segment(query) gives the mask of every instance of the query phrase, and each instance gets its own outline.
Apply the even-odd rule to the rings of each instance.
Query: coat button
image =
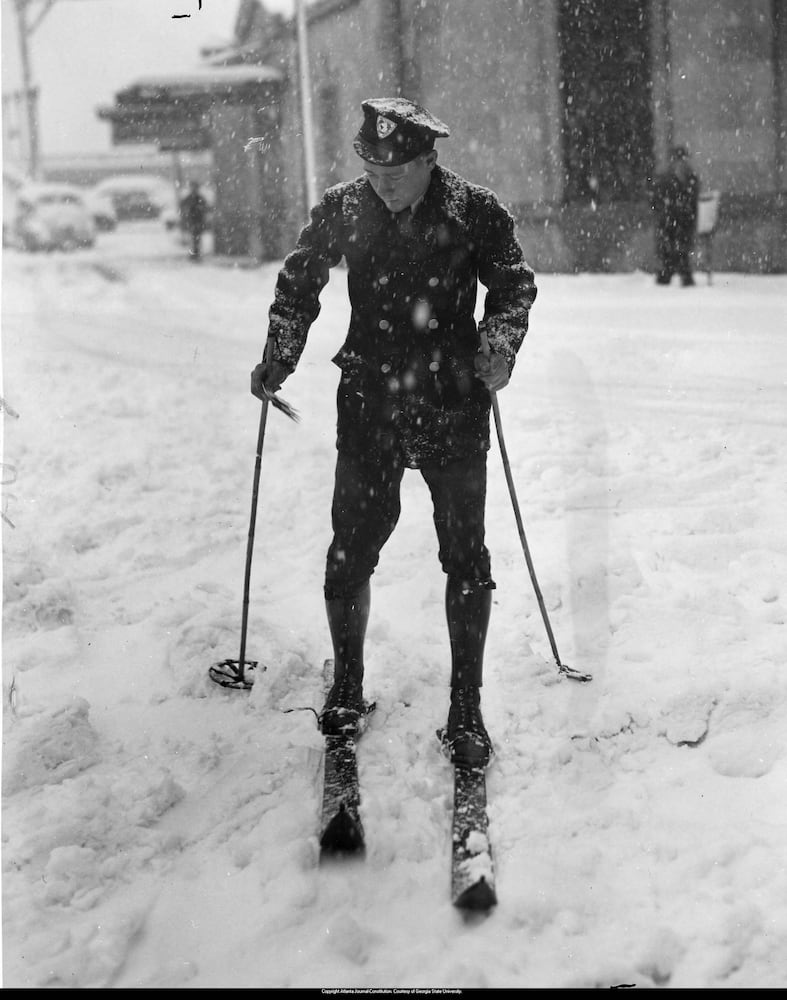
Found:
[[[439,320],[433,318],[428,321],[428,328],[430,329],[434,329],[438,328],[439,324]]]
[[[389,321],[383,319],[379,321],[378,325],[381,330],[385,330],[389,329],[390,325]]]
[[[380,368],[381,372],[382,372],[386,374],[390,372],[392,367],[388,362],[381,364]]]
[[[440,367],[440,362],[434,361],[429,364],[429,370],[433,372],[439,371]]]

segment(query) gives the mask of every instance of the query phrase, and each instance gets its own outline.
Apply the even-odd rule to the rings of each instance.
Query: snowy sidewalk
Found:
[[[498,753],[487,780],[500,903],[486,920],[466,922],[448,903],[451,776],[433,735],[447,712],[449,664],[443,593],[427,491],[417,472],[406,475],[401,522],[374,577],[368,644],[368,692],[379,704],[359,755],[368,854],[364,862],[317,868],[321,741],[311,709],[320,707],[322,661],[330,653],[321,590],[334,459],[335,354],[348,323],[343,271],[335,271],[300,367],[281,393],[302,415],[298,425],[271,411],[263,457],[247,653],[268,665],[249,694],[223,691],[207,679],[211,662],[238,656],[243,576],[259,408],[248,392],[249,372],[262,353],[276,270],[191,264],[157,232],[136,230],[72,256],[3,254],[3,396],[18,417],[4,415],[3,820],[3,943],[5,988],[433,988],[784,987],[787,983],[787,630],[786,452],[787,278],[716,274],[712,286],[660,288],[648,275],[541,275],[528,338],[499,405],[530,546],[561,656],[595,677],[589,686],[558,679],[523,558],[496,446],[490,456],[488,539],[497,586],[487,653],[484,714]]]

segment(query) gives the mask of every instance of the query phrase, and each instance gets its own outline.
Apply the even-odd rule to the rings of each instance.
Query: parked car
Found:
[[[118,220],[126,220],[158,218],[164,208],[172,202],[172,191],[170,185],[160,177],[131,174],[129,175],[116,175],[99,182],[92,190],[101,196],[107,196],[112,200]]]
[[[18,191],[14,208],[11,242],[25,250],[66,250],[94,246],[96,229],[91,212],[78,188],[67,185],[47,183],[31,183]]]
[[[85,191],[85,199],[92,214],[97,230],[102,231],[112,231],[117,227],[118,219],[113,199],[109,193],[90,188]]]
[[[19,169],[9,164],[4,162],[2,166],[3,194],[2,241],[3,246],[13,245],[14,241],[13,231],[16,212],[16,206],[19,192],[30,183],[30,179]]]
[[[173,231],[181,228],[181,218],[180,207],[176,200],[171,199],[170,203],[162,210],[160,217],[167,231]]]

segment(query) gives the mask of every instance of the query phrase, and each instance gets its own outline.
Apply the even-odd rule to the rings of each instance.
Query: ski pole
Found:
[[[247,550],[244,579],[241,636],[239,659],[239,674],[242,682],[244,678],[244,670],[248,623],[251,567],[255,533],[262,455],[269,404],[267,396],[262,402],[255,461],[250,519],[247,543]]]
[[[540,587],[536,575],[526,536],[503,433],[502,423],[496,391],[489,389],[495,425],[506,480],[512,504],[520,540],[529,573],[554,658],[556,662],[559,672],[572,679],[583,681],[591,681],[593,676],[564,664],[561,660]],[[480,331],[483,354],[488,358],[490,353],[490,346],[485,331]]]
[[[250,518],[247,542],[243,594],[240,648],[238,661],[226,660],[211,666],[209,672],[212,679],[223,686],[249,690],[254,682],[246,676],[246,651],[251,573],[263,449],[269,404],[276,406],[293,419],[298,420],[296,411],[273,393],[265,390],[261,411],[256,450]],[[268,338],[263,356],[265,362],[270,361],[273,355],[273,338]],[[258,661],[249,661],[248,666],[251,671],[258,666]]]

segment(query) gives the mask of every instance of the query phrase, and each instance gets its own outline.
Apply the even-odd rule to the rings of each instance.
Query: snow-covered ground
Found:
[[[487,780],[500,903],[489,916],[467,919],[449,903],[451,774],[433,736],[447,712],[449,665],[442,587],[426,487],[415,471],[406,475],[402,518],[373,581],[366,689],[379,705],[359,752],[368,853],[364,861],[317,866],[322,743],[312,710],[321,707],[321,665],[330,652],[321,594],[334,460],[334,353],[348,323],[344,271],[335,270],[301,365],[282,393],[302,414],[298,425],[271,410],[265,440],[252,575],[248,654],[268,666],[247,694],[212,685],[208,666],[239,654],[244,570],[260,405],[248,392],[249,373],[262,351],[276,267],[238,268],[208,258],[198,266],[155,224],[138,224],[101,237],[96,250],[68,255],[3,254],[4,525],[3,934],[5,988],[407,988],[784,987],[787,983],[787,776],[786,277],[719,274],[691,289],[657,287],[649,275],[541,276],[529,335],[499,406],[530,547],[561,657],[595,676],[590,685],[559,678],[522,553],[497,445],[491,454],[488,537],[497,585],[487,655],[484,715],[498,751]]]

